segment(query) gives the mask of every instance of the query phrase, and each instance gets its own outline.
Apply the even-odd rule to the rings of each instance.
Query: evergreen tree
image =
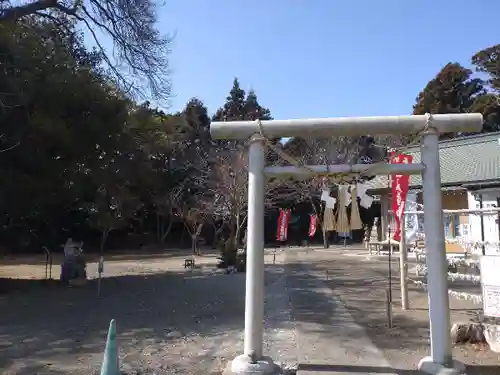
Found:
[[[218,109],[212,119],[214,121],[238,121],[262,119],[263,120],[268,120],[272,119],[270,110],[260,105],[258,101],[257,96],[254,90],[249,91],[248,96],[240,86],[239,80],[235,77],[232,87],[224,105]],[[222,148],[233,149],[239,145],[241,146],[244,142],[240,142],[218,141],[217,144]]]
[[[188,140],[196,145],[200,155],[205,154],[210,146],[211,142],[209,128],[210,130],[210,119],[208,115],[208,110],[202,101],[196,98],[192,98],[187,103],[183,112],[184,119],[190,130],[190,132]]]
[[[497,94],[493,93],[487,93],[477,97],[470,109],[470,112],[475,112],[483,114],[483,127],[482,132],[484,133],[500,131],[500,109],[499,98]]]
[[[413,107],[413,114],[419,115],[427,113],[435,114],[452,113],[465,113],[469,112],[476,99],[485,93],[482,79],[472,77],[472,71],[464,67],[457,63],[448,63],[425,87],[419,94]],[[442,136],[446,138],[454,136],[453,134],[447,134]]]
[[[254,90],[250,90],[246,98],[243,110],[244,110],[245,116],[244,114],[246,120],[258,120],[256,119],[265,120],[271,120],[272,118],[270,110],[261,106],[258,101],[257,96]]]
[[[211,201],[216,202],[213,211],[214,216],[224,221],[228,230],[227,234],[229,238],[223,254],[225,261],[234,258],[239,243],[246,218],[244,214],[247,204],[248,175],[246,170],[248,166],[246,140],[240,141],[232,141],[222,140],[217,142],[217,147],[212,147],[212,156],[207,188],[208,192],[212,194]],[[213,121],[240,121],[261,119],[266,120],[273,119],[269,110],[259,104],[256,93],[251,89],[247,96],[236,77],[232,87],[224,105],[218,109],[213,117]],[[268,156],[275,155],[273,151],[267,150]]]
[[[489,79],[485,82],[494,90],[500,93],[500,44],[498,44],[480,51],[472,57],[472,63],[476,66],[476,70],[479,72],[485,73],[489,75]]]
[[[472,78],[472,71],[463,67],[457,63],[448,63],[425,87],[419,94],[415,101],[417,101],[413,108],[413,114],[420,114],[431,113],[435,114],[444,113],[463,113],[468,112],[476,97],[484,92],[483,81],[477,78]]]
[[[239,81],[236,77],[233,82],[232,88],[229,94],[226,98],[226,102],[222,107],[218,109],[213,117],[213,121],[240,121],[245,119],[245,92],[240,86]]]
[[[477,98],[471,109],[472,112],[479,112],[483,114],[484,119],[483,132],[491,132],[500,130],[500,100],[499,96],[500,92],[500,44],[498,44],[478,52],[472,58],[472,63],[476,66],[476,70],[482,73],[486,73],[489,77],[486,81],[488,88],[492,91]]]
[[[272,119],[271,113],[269,109],[261,106],[258,101],[257,96],[254,90],[250,90],[247,96],[243,89],[240,86],[239,80],[235,77],[232,87],[224,105],[218,109],[212,119],[214,121],[232,121],[255,120],[257,119],[268,120]]]

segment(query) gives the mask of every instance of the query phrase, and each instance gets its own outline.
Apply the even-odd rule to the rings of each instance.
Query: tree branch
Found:
[[[0,153],[3,153],[11,150],[15,148],[20,145],[20,141],[17,142],[17,143],[5,149],[0,150]]]
[[[29,3],[18,6],[5,9],[1,10],[0,15],[0,21],[15,21],[19,19],[35,13],[41,11],[56,7],[57,5],[57,0],[39,0],[32,3]]]

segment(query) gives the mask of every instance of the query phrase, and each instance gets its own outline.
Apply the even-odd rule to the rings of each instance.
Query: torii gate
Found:
[[[264,282],[264,188],[266,175],[289,177],[300,179],[311,178],[316,173],[359,173],[369,169],[371,174],[422,174],[425,210],[424,214],[428,276],[428,287],[431,349],[431,356],[420,360],[419,369],[429,373],[437,373],[444,368],[453,367],[450,337],[450,324],[445,247],[441,193],[441,183],[438,142],[440,133],[481,132],[483,121],[481,113],[466,114],[449,114],[345,118],[326,118],[320,119],[211,122],[210,132],[213,139],[250,140],[249,154],[247,256],[245,311],[244,353],[232,361],[231,372],[235,374],[273,374],[277,369],[271,358],[263,356]],[[293,167],[266,167],[264,154],[267,138],[299,137],[360,136],[368,134],[418,134],[422,137],[421,146],[421,164],[348,165]]]

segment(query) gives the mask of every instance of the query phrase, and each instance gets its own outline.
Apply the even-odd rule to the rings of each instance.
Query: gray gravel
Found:
[[[109,320],[113,318],[117,321],[120,355],[124,372],[131,374],[218,374],[232,358],[241,353],[243,344],[245,274],[220,275],[211,267],[186,271],[180,268],[181,260],[174,258],[153,259],[136,262],[131,261],[109,262],[106,266],[107,278],[102,281],[102,298],[96,298],[96,281],[92,280],[85,288],[71,289],[58,286],[33,287],[0,296],[0,372],[4,375],[23,375],[90,374],[99,372]],[[283,267],[283,254],[279,253],[276,265],[268,265],[266,269],[266,286],[265,353],[289,366],[297,362],[296,343]]]
[[[428,355],[430,350],[427,293],[420,288],[409,284],[410,309],[406,311],[400,310],[399,276],[397,259],[391,263],[393,282],[392,286],[393,296],[393,328],[387,328],[386,299],[385,291],[388,287],[388,260],[375,257],[366,257],[367,251],[355,246],[345,247],[335,246],[328,250],[306,251],[300,252],[300,265],[308,268],[308,275],[322,280],[342,302],[356,322],[364,328],[368,336],[396,372],[402,374],[415,373],[417,365],[421,358]],[[481,345],[455,345],[453,349],[453,358],[467,364],[467,374],[495,375],[500,373],[500,356]],[[475,316],[476,306],[467,301],[450,298],[450,314],[452,322],[468,322],[471,315]]]
[[[298,362],[297,339],[295,331],[295,323],[292,317],[290,291],[287,285],[287,276],[283,273],[281,277],[267,288],[265,304],[265,317],[264,352],[281,365],[283,369],[290,370],[296,369]]]

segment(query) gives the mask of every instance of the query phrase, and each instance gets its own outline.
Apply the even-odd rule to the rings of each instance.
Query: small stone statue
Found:
[[[64,260],[61,266],[61,279],[64,283],[69,285],[78,284],[83,284],[86,280],[87,277],[86,272],[86,262],[82,254],[83,241],[78,243],[73,241],[72,238],[68,238],[64,246]]]

